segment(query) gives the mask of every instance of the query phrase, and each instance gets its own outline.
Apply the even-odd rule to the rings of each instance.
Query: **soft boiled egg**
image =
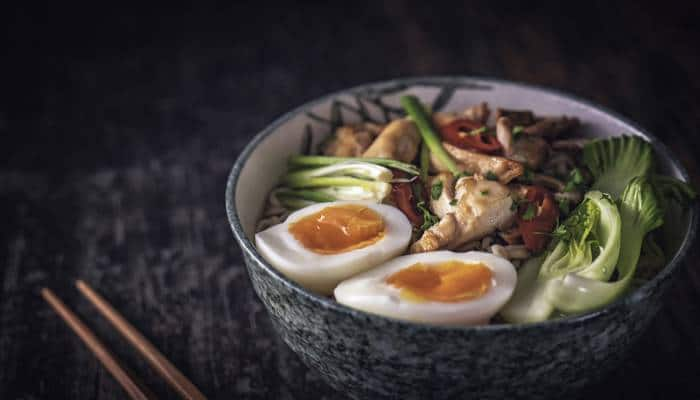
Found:
[[[393,259],[369,271],[342,282],[335,289],[334,294],[337,301],[350,307],[372,313],[410,321],[444,325],[467,325],[486,324],[511,297],[517,280],[517,274],[513,265],[507,260],[489,253],[475,251],[463,253],[447,251],[439,251],[407,255]]]
[[[411,240],[412,226],[404,214],[393,206],[361,201],[340,201],[315,204],[296,211],[288,216],[284,222],[256,234],[255,239],[258,251],[267,261],[288,277],[308,289],[320,294],[330,295],[339,282],[369,269],[403,253]]]

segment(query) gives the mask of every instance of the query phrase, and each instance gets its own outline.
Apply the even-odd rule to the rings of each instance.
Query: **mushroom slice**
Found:
[[[341,126],[337,128],[333,136],[325,145],[323,151],[324,155],[343,157],[359,157],[372,143],[384,126],[371,123],[361,123],[359,124]]]
[[[369,147],[361,156],[366,157],[390,158],[404,162],[410,162],[416,157],[420,141],[420,135],[415,124],[411,121],[405,118],[395,120],[388,124]]]
[[[538,121],[532,125],[528,126],[523,129],[524,134],[537,135],[549,137],[555,137],[563,132],[578,126],[580,124],[578,119],[574,117],[560,116],[562,117],[546,117]]]
[[[455,198],[459,199],[452,212],[443,215],[439,223],[425,231],[421,238],[412,245],[411,249],[412,253],[437,250],[442,248],[455,249],[467,242],[479,239],[499,229],[512,225],[515,212],[512,206],[513,202],[509,188],[498,182],[468,177],[458,179],[455,189]]]
[[[463,114],[465,117],[482,124],[486,124],[490,115],[490,110],[487,102],[482,102],[472,106],[464,110]]]
[[[446,142],[441,143],[445,149],[458,163],[459,169],[484,176],[491,174],[495,175],[501,183],[506,183],[523,174],[524,168],[519,162],[513,161],[503,157],[488,155],[459,148]],[[440,162],[435,155],[431,153],[431,165],[435,170],[443,172],[448,170]]]
[[[590,139],[584,138],[572,138],[570,139],[566,139],[556,140],[552,142],[552,148],[556,150],[571,151],[575,151],[582,150],[586,144],[590,142]]]
[[[535,118],[533,112],[528,110],[516,110],[497,108],[495,116],[497,120],[503,117],[508,117],[513,125],[526,126],[531,125],[535,123]]]
[[[513,142],[511,154],[506,154],[509,159],[522,163],[530,169],[539,169],[544,162],[549,152],[549,145],[543,138],[536,136],[526,136],[522,135]]]
[[[513,153],[513,136],[512,132],[513,124],[509,117],[502,116],[498,118],[496,124],[496,135],[499,142],[503,148],[505,157],[510,157]]]

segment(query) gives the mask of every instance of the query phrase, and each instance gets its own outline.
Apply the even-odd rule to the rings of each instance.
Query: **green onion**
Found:
[[[498,180],[498,176],[492,171],[489,170],[485,175],[485,178],[492,181],[496,181]]]
[[[440,162],[454,175],[460,172],[458,166],[449,154],[445,150],[442,145],[440,137],[434,130],[427,114],[424,108],[416,96],[408,95],[403,95],[400,100],[401,104],[406,112],[411,118],[417,126],[424,142],[432,153],[436,155]]]
[[[303,168],[310,167],[319,167],[332,165],[349,162],[357,162],[374,164],[403,171],[413,175],[419,175],[420,172],[414,165],[405,163],[394,159],[376,158],[343,157],[321,156],[309,156],[300,155],[296,156],[292,156],[289,160],[289,165],[293,167],[299,167]]]
[[[489,191],[487,190],[483,190],[480,192],[482,196],[487,196],[489,193]]]
[[[422,182],[427,182],[429,172],[430,162],[430,151],[424,141],[421,145],[420,160],[420,175]]]

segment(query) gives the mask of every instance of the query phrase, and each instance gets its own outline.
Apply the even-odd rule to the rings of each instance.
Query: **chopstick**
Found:
[[[48,288],[41,289],[41,295],[64,321],[80,338],[129,395],[133,400],[149,400],[156,398],[146,387],[141,387],[131,378],[129,374],[120,364],[116,358],[102,343],[86,325]]]
[[[179,393],[182,398],[189,400],[206,400],[206,397],[166,358],[137,330],[117,311],[101,296],[85,283],[81,280],[76,280],[76,286],[80,291],[100,312],[147,360],[166,381]]]

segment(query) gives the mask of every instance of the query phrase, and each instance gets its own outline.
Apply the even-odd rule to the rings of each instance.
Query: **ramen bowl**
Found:
[[[658,162],[665,173],[687,181],[687,175],[681,165],[653,135],[611,111],[564,93],[545,88],[493,79],[462,77],[426,77],[393,80],[368,84],[333,93],[308,103],[280,117],[259,133],[243,151],[233,167],[228,180],[225,199],[228,217],[235,237],[243,253],[246,267],[254,290],[266,308],[275,329],[284,342],[311,368],[317,371],[329,385],[351,398],[362,399],[541,398],[573,392],[598,380],[621,363],[657,313],[692,242],[698,223],[698,207],[675,212],[672,228],[664,232],[664,247],[671,260],[655,277],[629,294],[604,308],[591,313],[524,325],[496,324],[477,326],[434,326],[373,315],[346,307],[329,298],[313,294],[284,276],[261,257],[254,244],[255,225],[263,210],[267,195],[285,172],[288,157],[315,148],[338,124],[366,120],[383,121],[400,113],[399,99],[402,94],[414,94],[434,110],[460,110],[482,101],[505,108],[534,110],[538,114],[577,116],[583,123],[579,130],[582,136],[603,137],[624,134],[641,136],[653,144]]]

